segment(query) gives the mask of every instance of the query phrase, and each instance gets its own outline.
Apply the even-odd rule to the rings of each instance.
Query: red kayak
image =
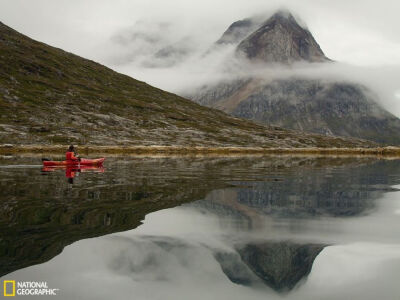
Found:
[[[106,158],[90,159],[83,159],[83,158],[79,161],[43,161],[43,165],[46,167],[59,166],[81,166],[79,165],[86,166],[101,166],[103,163],[105,159]]]

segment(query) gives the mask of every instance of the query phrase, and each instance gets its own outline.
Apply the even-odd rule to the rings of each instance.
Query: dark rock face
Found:
[[[324,54],[320,47],[308,30],[300,26],[292,15],[286,12],[278,12],[269,19],[258,29],[240,43],[237,49],[238,53],[250,59],[260,60],[264,62],[283,63],[287,64],[297,61],[322,62],[330,60]]]
[[[356,84],[335,82],[331,83],[314,80],[279,80],[262,85],[246,98],[241,99],[240,103],[230,111],[235,116],[245,118],[276,126],[309,132],[330,135],[354,137],[365,139],[387,144],[400,144],[400,120],[378,105],[373,99],[373,95],[364,87]]]
[[[373,141],[384,144],[400,145],[400,119],[388,112],[374,101],[375,95],[364,86],[346,82],[331,82],[327,81],[295,78],[276,80],[270,82],[249,78],[219,84],[213,87],[206,87],[198,92],[192,99],[200,104],[220,109],[237,117],[253,120],[264,124],[302,131],[334,136],[355,137]]]
[[[243,262],[268,286],[277,291],[287,291],[292,289],[304,278],[311,272],[312,266],[315,259],[326,245],[316,244],[298,244],[290,242],[263,242],[261,243],[251,243],[238,248],[238,252]]]

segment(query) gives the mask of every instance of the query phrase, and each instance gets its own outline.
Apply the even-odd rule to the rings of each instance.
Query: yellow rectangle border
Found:
[[[3,284],[4,290],[4,296],[7,297],[15,296],[15,280],[4,280]],[[7,293],[7,283],[12,283],[12,288],[13,286],[12,290],[13,290],[11,294]]]

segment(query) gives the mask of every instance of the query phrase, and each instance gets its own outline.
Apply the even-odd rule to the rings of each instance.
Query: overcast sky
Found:
[[[208,36],[209,40],[215,39],[234,21],[264,11],[268,12],[282,6],[289,8],[304,20],[328,56],[336,60],[362,65],[400,64],[400,1],[396,0],[339,0],[333,1],[325,0],[169,0],[5,0],[0,0],[0,18],[2,22],[32,37],[85,56],[94,57],[102,57],[95,52],[96,45],[109,38],[114,32],[133,25],[140,20],[156,22],[169,21],[187,29],[192,29],[194,34],[201,33]]]
[[[266,15],[281,7],[287,8],[304,21],[328,57],[334,60],[372,70],[377,68],[390,69],[392,75],[397,73],[392,69],[400,69],[400,0],[335,0],[167,0],[0,0],[0,21],[13,28],[35,39],[94,60],[137,78],[166,89],[176,89],[172,82],[179,78],[176,72],[185,73],[184,67],[174,69],[147,67],[148,61],[142,57],[141,64],[132,63],[134,55],[145,54],[155,47],[162,47],[177,43],[190,45],[189,50],[206,50],[226,29],[234,21],[265,12]],[[391,88],[400,95],[400,82],[397,90],[393,83]],[[189,72],[200,72],[197,68]]]

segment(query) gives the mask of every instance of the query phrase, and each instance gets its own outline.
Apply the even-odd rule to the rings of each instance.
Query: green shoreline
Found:
[[[400,147],[357,148],[275,148],[241,147],[202,147],[164,146],[95,146],[78,146],[77,147],[80,153],[91,154],[97,154],[101,153],[106,154],[161,154],[169,155],[180,154],[272,154],[299,154],[322,155],[360,155],[389,156],[400,157]],[[64,153],[68,146],[64,145],[9,145],[0,145],[0,154],[36,153]]]

